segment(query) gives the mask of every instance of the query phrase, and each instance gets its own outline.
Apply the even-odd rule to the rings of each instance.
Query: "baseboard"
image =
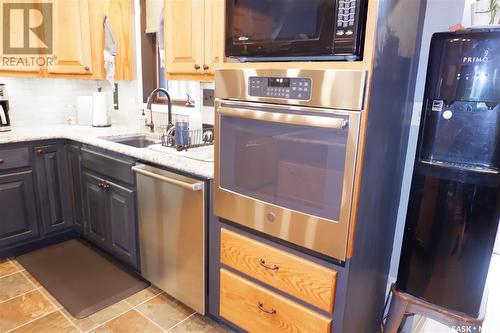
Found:
[[[22,254],[33,251],[40,248],[48,246],[67,240],[74,238],[79,237],[79,233],[74,229],[70,229],[60,233],[41,239],[39,239],[29,242],[18,245],[13,246],[6,249],[0,249],[0,260],[21,255]]]

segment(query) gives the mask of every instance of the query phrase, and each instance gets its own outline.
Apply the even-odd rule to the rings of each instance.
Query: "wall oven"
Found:
[[[309,60],[359,60],[362,56],[362,46],[365,28],[367,0],[227,0],[226,5],[226,56],[236,58],[242,61],[254,61]]]
[[[216,72],[215,167],[214,213],[222,218],[341,261],[345,261],[346,255],[361,112],[363,104],[366,75],[365,71],[337,70],[275,70],[223,69]]]

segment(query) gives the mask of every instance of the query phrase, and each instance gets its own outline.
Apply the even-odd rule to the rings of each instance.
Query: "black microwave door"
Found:
[[[226,8],[226,56],[241,57],[271,57],[304,56],[318,56],[332,54],[335,24],[335,10],[336,0],[228,0]]]

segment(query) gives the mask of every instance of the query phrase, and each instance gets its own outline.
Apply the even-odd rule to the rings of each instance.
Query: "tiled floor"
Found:
[[[78,333],[82,332],[103,333],[117,332],[121,333],[192,332],[205,332],[214,333],[230,331],[184,305],[155,287],[150,287],[124,300],[83,319],[79,320],[74,318],[15,260],[2,260],[0,264],[0,333],[6,332],[25,333],[31,332],[42,333]]]

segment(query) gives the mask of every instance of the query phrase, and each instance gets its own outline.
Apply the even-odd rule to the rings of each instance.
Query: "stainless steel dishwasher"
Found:
[[[205,314],[205,183],[201,181],[142,164],[138,164],[132,168],[137,175],[139,232],[141,267],[141,275],[167,293],[200,313]]]

